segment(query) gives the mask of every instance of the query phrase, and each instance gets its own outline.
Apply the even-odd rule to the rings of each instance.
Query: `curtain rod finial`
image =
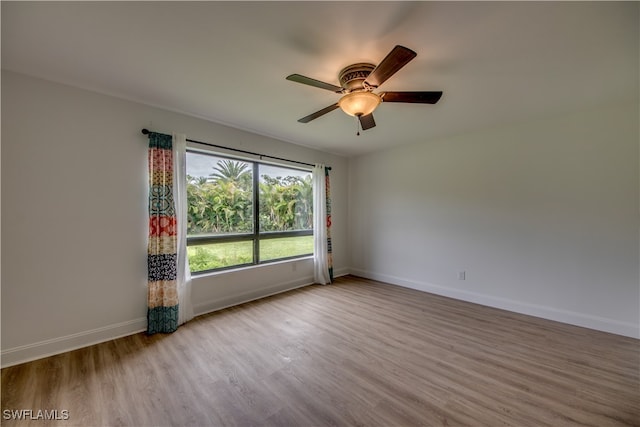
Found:
[[[146,135],[150,133],[150,131],[148,129],[144,128],[143,128],[141,132],[142,132],[142,134]]]

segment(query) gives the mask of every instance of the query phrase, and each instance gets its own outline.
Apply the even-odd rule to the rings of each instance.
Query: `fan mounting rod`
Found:
[[[375,68],[375,64],[365,63],[358,63],[347,66],[339,72],[339,81],[342,87],[348,92],[356,91],[366,89],[364,81]]]

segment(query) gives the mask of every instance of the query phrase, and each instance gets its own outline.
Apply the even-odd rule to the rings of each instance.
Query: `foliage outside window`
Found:
[[[312,179],[311,172],[298,169],[242,160],[238,160],[201,152],[187,151],[187,199],[188,207],[187,240],[189,263],[193,273],[254,264],[309,255],[313,254]]]

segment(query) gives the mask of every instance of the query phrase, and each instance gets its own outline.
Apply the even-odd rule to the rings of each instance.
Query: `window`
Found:
[[[312,184],[312,175],[311,171],[224,157],[202,152],[188,151],[186,155],[188,220],[187,225],[187,243],[190,268],[193,273],[222,269],[311,255],[313,251]]]

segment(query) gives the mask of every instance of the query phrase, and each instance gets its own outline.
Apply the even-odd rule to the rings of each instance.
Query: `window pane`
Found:
[[[211,155],[192,152],[187,152],[187,193],[188,213],[187,234],[191,236],[196,235],[215,235],[235,233],[253,233],[253,198],[252,165],[248,162],[226,159]]]
[[[311,230],[313,226],[312,211],[313,196],[312,189],[312,172],[260,164],[259,169],[260,179],[259,183],[260,213],[260,232],[302,230]]]
[[[312,235],[307,236],[302,236],[266,239],[262,239],[260,242],[260,260],[265,261],[296,256],[313,254],[314,244]]]
[[[187,249],[190,268],[191,272],[196,272],[253,263],[253,241],[241,241],[239,242],[227,242],[194,246],[189,246]]]
[[[313,213],[312,172],[299,169],[265,164],[258,162],[238,160],[204,152],[187,151],[187,235],[189,239],[188,254],[191,272],[195,273],[237,266],[252,265],[260,262],[313,254]],[[253,258],[257,244],[260,248],[260,260]],[[224,235],[225,239],[206,238]]]

